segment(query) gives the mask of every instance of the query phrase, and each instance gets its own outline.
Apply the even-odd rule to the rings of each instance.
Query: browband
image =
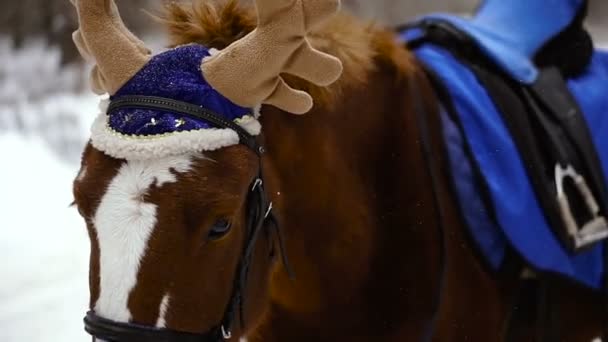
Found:
[[[186,115],[207,121],[213,125],[234,130],[237,134],[241,144],[245,145],[259,155],[264,153],[263,147],[258,144],[255,138],[239,125],[206,108],[197,105],[168,98],[149,96],[130,95],[120,97],[116,99],[112,99],[108,107],[107,113],[110,117],[115,110],[126,108],[136,108],[169,111],[175,113]]]

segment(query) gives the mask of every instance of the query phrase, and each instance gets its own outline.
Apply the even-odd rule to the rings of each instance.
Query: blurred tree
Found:
[[[11,37],[15,46],[21,47],[27,39],[35,38],[43,39],[51,45],[60,47],[63,52],[62,63],[66,64],[78,59],[78,55],[71,41],[71,34],[77,27],[76,13],[68,0],[0,0],[0,35]],[[343,0],[344,7],[361,16],[373,19],[385,24],[394,25],[403,23],[415,16],[432,11],[445,11],[467,13],[472,12],[481,0],[353,0]],[[144,8],[149,9],[160,6],[165,0],[118,0],[117,2],[126,23],[135,33],[142,34],[154,27],[154,22],[140,10]],[[591,22],[596,26],[608,26],[608,0],[591,0]]]
[[[0,5],[0,34],[11,38],[15,47],[21,47],[29,39],[42,39],[52,46],[58,46],[63,53],[62,60],[64,64],[77,60],[78,54],[71,40],[71,34],[77,27],[76,13],[69,0],[1,0]],[[139,10],[151,0],[130,0],[128,1],[117,1],[127,25],[137,32],[145,31],[151,22],[147,16]]]
[[[348,9],[357,14],[390,25],[396,25],[404,23],[416,16],[424,13],[440,11],[467,13],[471,13],[481,0],[435,0],[431,1],[413,0],[406,1],[402,0],[378,0],[374,1],[364,0],[343,0],[344,6]]]
[[[343,0],[344,6],[358,15],[377,20],[390,25],[395,25],[404,23],[414,17],[423,13],[442,11],[464,13],[472,13],[483,0],[435,0],[431,1],[419,0]],[[590,22],[596,26],[601,26],[608,31],[608,1],[604,0],[590,0]],[[608,41],[608,37],[604,39]]]
[[[590,0],[590,19],[593,24],[603,26],[603,29],[608,30],[608,1],[604,0]],[[608,40],[607,36],[604,40]]]

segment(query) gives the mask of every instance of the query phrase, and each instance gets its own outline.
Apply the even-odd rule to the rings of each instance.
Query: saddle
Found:
[[[608,96],[608,53],[593,49],[593,41],[583,27],[587,4],[584,0],[556,1],[548,8],[545,0],[487,0],[471,19],[442,14],[426,16],[402,28],[401,37],[410,47],[431,75],[443,103],[442,122],[454,188],[467,227],[480,252],[492,268],[499,269],[503,264],[508,251],[515,251],[534,270],[568,278],[593,289],[600,290],[605,272],[604,247],[608,232]]]

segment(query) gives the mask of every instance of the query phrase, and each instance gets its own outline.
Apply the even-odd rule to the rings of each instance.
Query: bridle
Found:
[[[286,255],[282,235],[272,210],[272,204],[265,193],[262,171],[262,157],[265,152],[264,147],[257,142],[256,138],[236,124],[207,109],[192,104],[165,98],[141,96],[126,96],[111,101],[107,111],[108,115],[121,108],[138,108],[168,111],[187,115],[207,121],[218,127],[232,129],[239,135],[239,143],[245,145],[259,157],[259,170],[251,184],[247,200],[246,225],[246,238],[234,281],[232,294],[226,307],[222,321],[205,333],[197,334],[153,327],[134,323],[126,323],[116,322],[99,317],[92,311],[88,312],[84,320],[86,331],[93,336],[108,342],[219,342],[232,338],[232,330],[238,314],[240,318],[240,325],[244,326],[243,315],[244,291],[248,277],[250,263],[255,246],[263,227],[273,229],[278,239],[282,261],[287,272],[293,279],[293,274]],[[440,240],[440,277],[433,309],[432,319],[424,329],[422,341],[430,341],[434,336],[445,285],[446,269],[445,209],[439,199],[439,177],[433,157],[432,140],[428,121],[429,114],[417,88],[413,87],[412,92],[415,96],[416,120],[421,136],[421,148],[427,171],[431,179],[433,201],[438,217],[437,229]]]
[[[292,276],[285,250],[282,235],[272,210],[272,203],[265,192],[262,171],[262,157],[265,152],[264,147],[258,143],[257,139],[235,123],[207,109],[188,103],[166,98],[143,96],[126,96],[112,100],[107,111],[108,116],[118,109],[127,108],[152,109],[182,114],[207,121],[220,128],[233,129],[239,137],[239,143],[246,146],[258,156],[259,162],[259,168],[256,176],[252,181],[247,198],[246,221],[246,233],[244,247],[236,270],[232,293],[226,307],[222,321],[208,331],[198,334],[159,328],[135,323],[123,323],[113,321],[97,316],[93,311],[89,311],[84,319],[85,329],[91,335],[99,339],[110,342],[147,342],[151,341],[170,342],[212,342],[228,340],[232,338],[232,330],[238,314],[240,325],[244,327],[244,293],[248,278],[250,265],[255,247],[263,228],[276,234],[283,263],[288,273]]]

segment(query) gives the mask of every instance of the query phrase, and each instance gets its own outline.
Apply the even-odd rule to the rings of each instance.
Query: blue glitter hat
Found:
[[[118,99],[124,96],[135,95],[157,96],[190,103],[206,108],[221,115],[232,122],[252,114],[252,109],[241,107],[233,103],[218,92],[206,82],[200,68],[202,59],[209,56],[208,48],[194,44],[176,48],[156,56],[112,97],[111,100]],[[125,135],[138,136],[152,136],[178,132],[198,130],[214,128],[211,124],[200,119],[149,109],[118,109],[110,115],[108,125],[114,131]]]
[[[210,122],[190,115],[198,110],[215,113],[221,121],[235,122],[252,135],[258,135],[261,128],[253,109],[267,103],[289,113],[304,114],[314,106],[312,96],[304,91],[291,88],[283,78],[282,74],[291,74],[319,86],[327,86],[338,80],[342,72],[342,62],[336,57],[315,49],[307,39],[309,33],[333,16],[340,6],[340,0],[324,0],[322,4],[305,6],[306,0],[255,0],[259,27],[215,54],[203,46],[194,44],[179,47],[153,57],[143,43],[124,26],[113,0],[70,0],[78,9],[79,28],[73,36],[77,47],[85,58],[96,64],[91,80],[95,91],[110,93],[113,104],[108,114],[105,107],[92,128],[92,143],[94,147],[113,157],[125,159],[145,159],[217,149],[239,143],[239,137],[234,130],[215,127]],[[179,111],[188,107],[193,111]]]
[[[215,127],[210,123],[200,118],[155,109],[129,108],[121,108],[106,114],[102,114],[94,124],[92,142],[95,147],[116,158],[141,159],[198,151],[213,150],[238,143],[239,139],[234,131]],[[240,125],[253,135],[259,134],[260,126],[253,109],[236,105],[213,88],[204,78],[201,68],[201,60],[210,55],[210,50],[200,45],[192,44],[175,48],[153,57],[147,64],[109,99],[113,100],[132,95],[141,95],[162,97],[197,105],[210,110]],[[102,112],[108,108],[103,105]]]

